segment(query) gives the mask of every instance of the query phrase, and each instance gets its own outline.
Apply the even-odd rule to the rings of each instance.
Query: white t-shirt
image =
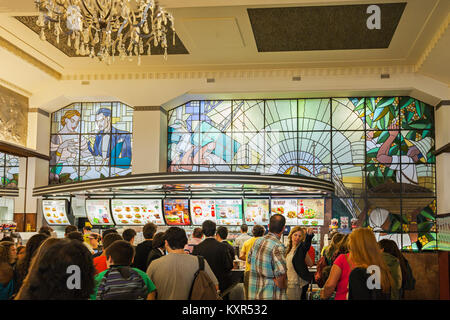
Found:
[[[388,167],[392,170],[396,170],[396,178],[398,183],[403,182],[401,183],[418,184],[416,165],[412,158],[408,156],[392,156],[392,163]],[[400,163],[401,160],[401,165]]]
[[[287,275],[288,285],[298,285],[302,287],[309,283],[308,282],[299,277],[293,265],[292,261],[296,250],[293,247],[287,256],[286,255],[287,269]]]

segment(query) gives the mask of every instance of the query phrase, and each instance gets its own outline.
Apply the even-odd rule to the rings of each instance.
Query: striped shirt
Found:
[[[285,248],[276,235],[272,233],[270,233],[265,236],[257,239],[250,251],[248,257],[248,261],[250,265],[249,279],[248,298],[250,300],[287,300],[286,289],[280,289],[275,284],[274,279],[282,275],[287,273],[287,267],[285,255]]]

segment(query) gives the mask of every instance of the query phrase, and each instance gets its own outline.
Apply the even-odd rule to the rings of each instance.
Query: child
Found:
[[[106,256],[108,269],[102,272],[95,277],[96,286],[94,292],[91,296],[91,300],[155,300],[155,286],[146,273],[138,269],[129,267],[133,261],[135,253],[133,246],[129,242],[122,240],[118,240],[111,244],[106,250]]]

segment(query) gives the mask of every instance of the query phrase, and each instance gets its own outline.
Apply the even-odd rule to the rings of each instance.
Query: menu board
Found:
[[[164,217],[167,225],[172,226],[185,226],[190,225],[189,210],[189,204],[187,199],[164,199]]]
[[[43,214],[46,221],[49,225],[53,226],[62,225],[62,226],[66,225],[70,225],[67,215],[66,208],[66,203],[67,204],[66,200],[43,200],[42,202],[43,210]]]
[[[285,216],[286,220],[286,225],[297,225],[312,226],[323,225],[324,221],[324,199],[272,199],[271,206],[271,214],[281,214]]]
[[[111,203],[113,219],[117,225],[144,225],[147,223],[151,222],[157,225],[164,225],[164,222],[162,212],[162,203],[161,199],[113,199]]]
[[[190,200],[190,209],[192,221],[193,225],[202,225],[203,221],[210,220],[216,222],[215,205],[215,200]]]
[[[93,225],[114,225],[110,212],[109,199],[97,199],[99,200],[87,199],[86,202],[86,211],[89,222]]]
[[[280,214],[286,217],[286,225],[298,225],[297,213],[298,207],[298,203],[297,199],[272,199],[271,202],[271,210],[272,214]]]
[[[269,199],[244,199],[244,211],[245,223],[248,225],[267,225],[269,222]]]
[[[242,225],[242,199],[226,199],[224,200],[215,200],[215,205],[217,220],[217,225]]]

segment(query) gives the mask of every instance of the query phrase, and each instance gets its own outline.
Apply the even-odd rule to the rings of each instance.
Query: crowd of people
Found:
[[[0,241],[0,300],[49,300],[53,299],[86,300],[189,300],[202,299],[289,300],[322,299],[349,300],[361,299],[368,300],[395,300],[404,298],[405,290],[413,290],[415,281],[409,264],[393,241],[384,239],[377,243],[373,232],[368,228],[357,228],[347,235],[336,233],[330,235],[330,244],[322,249],[315,274],[310,271],[315,262],[316,253],[311,245],[315,229],[302,227],[291,228],[286,247],[281,240],[287,222],[282,214],[271,215],[267,234],[264,226],[254,225],[250,236],[246,225],[241,225],[241,234],[234,240],[233,247],[228,240],[228,229],[208,220],[203,223],[201,228],[195,228],[189,241],[184,228],[170,227],[164,232],[157,232],[157,226],[151,222],[145,225],[142,232],[144,240],[135,247],[136,230],[126,229],[120,234],[114,228],[103,231],[101,235],[86,227],[79,231],[75,225],[66,227],[64,238],[53,237],[51,228],[44,227],[27,241],[26,246],[16,246],[8,237]],[[233,276],[234,262],[238,259],[246,263],[242,280]],[[371,287],[367,285],[373,265],[379,269],[378,285]],[[321,289],[313,291],[311,286],[315,283]]]

